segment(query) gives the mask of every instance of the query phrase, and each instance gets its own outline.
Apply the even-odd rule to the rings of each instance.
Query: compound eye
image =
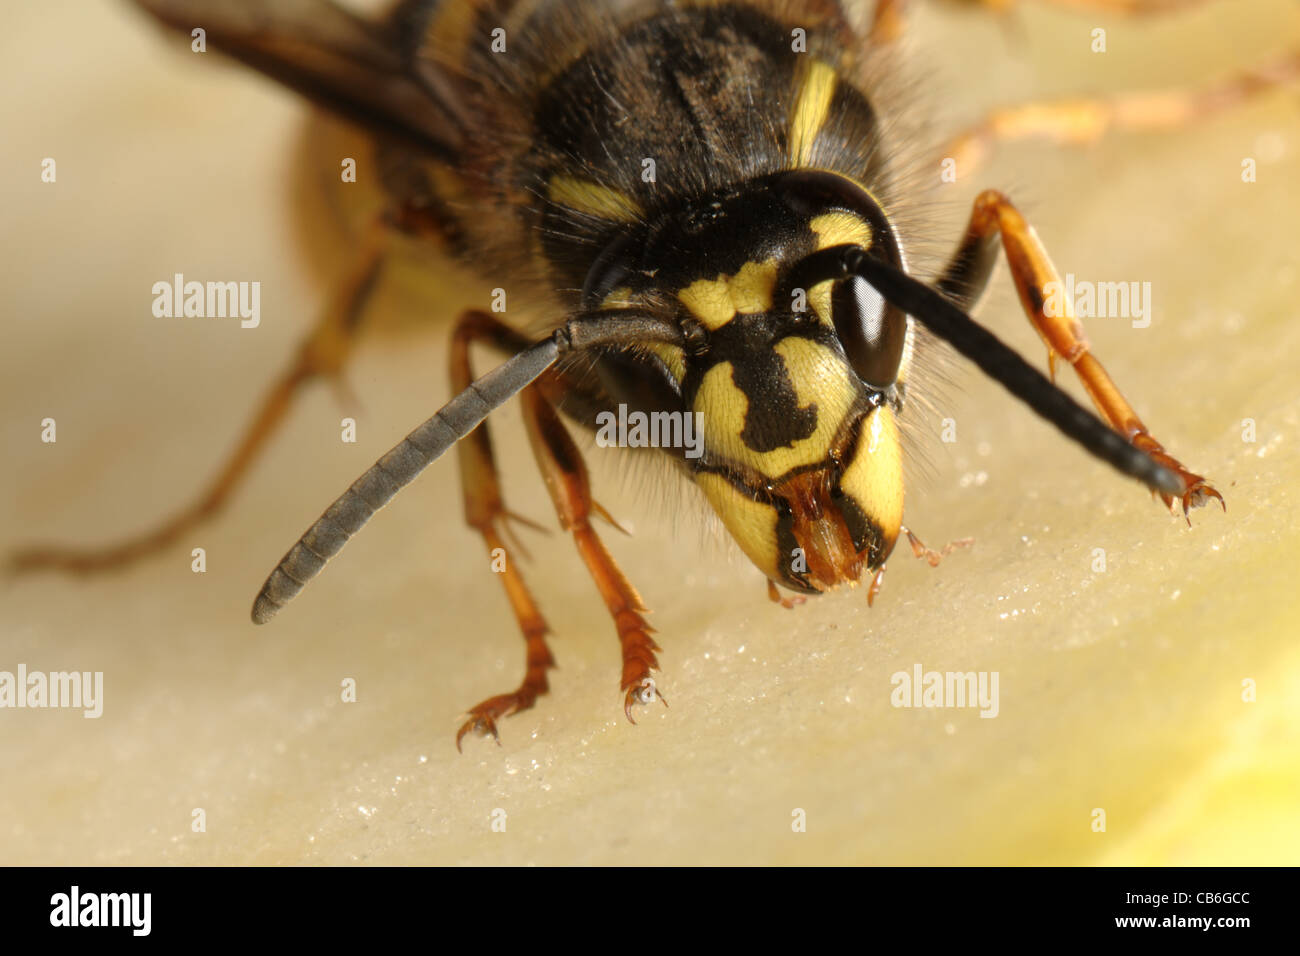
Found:
[[[832,292],[832,319],[839,339],[853,369],[868,386],[882,390],[889,389],[897,380],[906,341],[907,325],[906,315],[888,304],[870,284],[860,277],[853,276],[835,283]]]
[[[625,257],[631,246],[631,237],[625,235],[620,237],[602,250],[593,263],[584,281],[582,292],[582,301],[585,308],[597,308],[610,293],[623,283],[631,271],[631,267]]]

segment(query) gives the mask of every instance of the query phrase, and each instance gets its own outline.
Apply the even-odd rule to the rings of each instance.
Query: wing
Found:
[[[450,161],[457,157],[467,128],[454,84],[416,51],[435,4],[429,0],[403,0],[387,20],[368,20],[355,15],[326,0],[134,0],[162,23],[189,36],[194,28],[203,28],[212,47],[240,60],[316,102],[372,130]]]

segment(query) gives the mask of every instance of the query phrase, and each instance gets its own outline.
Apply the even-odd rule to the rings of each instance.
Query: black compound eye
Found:
[[[608,295],[627,279],[632,270],[631,266],[626,257],[632,246],[632,239],[628,236],[620,236],[600,253],[589,270],[584,282],[581,298],[584,308],[597,308]]]
[[[893,385],[897,380],[905,346],[907,329],[906,315],[888,304],[870,284],[860,277],[854,276],[836,283],[832,290],[832,319],[839,339],[853,369],[869,387],[884,390]]]

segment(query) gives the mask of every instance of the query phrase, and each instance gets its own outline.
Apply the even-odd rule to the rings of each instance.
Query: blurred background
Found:
[[[1300,113],[1294,88],[1184,130],[1112,137],[1084,150],[1026,144],[1002,149],[978,176],[934,192],[912,239],[940,250],[956,239],[980,187],[1006,189],[1030,216],[1060,269],[1086,279],[1151,281],[1155,312],[1149,329],[1104,319],[1088,325],[1093,347],[1162,443],[1217,483],[1229,506],[1175,519],[957,362],[935,395],[937,415],[911,423],[924,440],[909,477],[907,523],[931,545],[970,535],[976,544],[932,569],[899,550],[874,610],[859,591],[822,597],[790,612],[768,603],[760,575],[686,509],[664,508],[605,453],[592,455],[597,497],[634,535],[604,537],[655,613],[668,708],[648,708],[634,728],[622,716],[617,643],[600,599],[564,534],[526,535],[534,560],[523,570],[554,630],[552,694],[501,726],[502,744],[453,737],[464,708],[518,683],[522,643],[479,540],[462,525],[455,462],[448,456],[382,513],[295,605],[263,629],[247,620],[254,593],[287,546],[353,478],[447,398],[446,344],[455,310],[487,299],[488,284],[415,259],[386,272],[374,302],[375,321],[346,376],[353,400],[313,385],[222,517],[153,559],[103,577],[32,577],[0,583],[0,669],[103,671],[103,718],[62,710],[0,710],[0,863],[1294,863],[1300,855],[1300,659],[1296,587],[1300,328],[1295,224],[1300,215]],[[10,9],[0,45],[5,207],[0,549],[36,542],[106,543],[157,524],[205,487],[327,299],[369,195],[338,186],[338,159],[364,147],[262,77],[163,35],[129,4],[51,0]],[[1194,84],[1300,46],[1300,7],[1289,0],[1232,0],[1148,20],[1067,11],[1025,1],[1002,18],[948,3],[919,3],[909,44],[938,129],[955,131],[990,108],[1034,98]],[[151,285],[178,272],[197,279],[261,281],[261,324],[153,317]],[[890,675],[920,663],[926,670],[999,672],[1000,713],[892,708]],[[552,514],[512,403],[493,422],[510,507],[550,526]],[[1033,361],[1043,354],[1001,267],[981,318]],[[339,441],[341,417],[357,418],[358,443]],[[1107,29],[1107,53],[1090,52],[1093,28]],[[57,183],[41,183],[42,158],[57,160]],[[956,422],[956,442],[937,441],[942,417]],[[191,548],[206,549],[207,572],[191,572]],[[39,440],[45,417],[57,419],[57,443]],[[1241,182],[1244,157],[1257,159],[1257,182]],[[356,680],[356,703],[339,700],[345,679]],[[491,832],[492,811],[506,811],[506,833]]]

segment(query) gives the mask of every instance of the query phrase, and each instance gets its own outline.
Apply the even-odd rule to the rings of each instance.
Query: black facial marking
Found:
[[[741,437],[746,446],[758,452],[769,452],[782,447],[789,447],[813,434],[817,426],[819,412],[815,402],[801,408],[783,358],[775,350],[768,349],[751,354],[749,361],[732,366],[732,379],[737,388],[745,394],[749,401]]]
[[[783,583],[788,587],[804,593],[818,593],[811,584],[806,574],[795,570],[793,566],[794,555],[799,546],[793,532],[793,512],[788,502],[778,496],[773,496],[769,503],[778,511],[778,518],[776,530],[778,565],[784,579]]]

